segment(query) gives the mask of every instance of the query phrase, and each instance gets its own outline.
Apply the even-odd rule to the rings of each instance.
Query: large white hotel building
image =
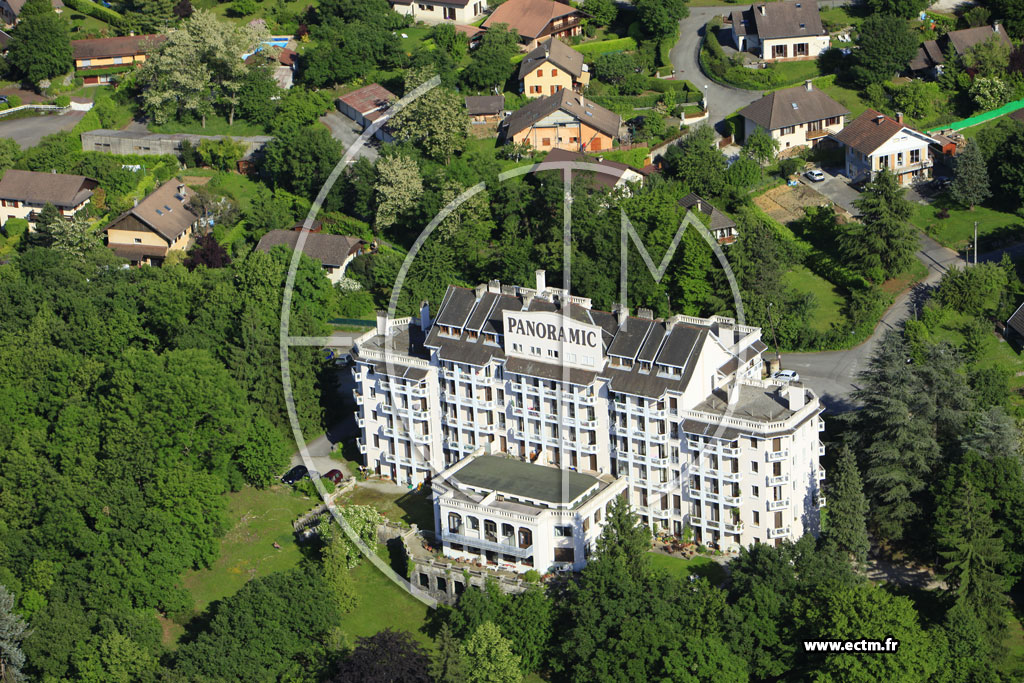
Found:
[[[654,319],[648,310],[604,312],[592,309],[589,300],[545,285],[544,271],[538,271],[534,289],[491,282],[473,289],[450,286],[434,320],[425,305],[419,318],[387,320],[379,313],[377,328],[357,339],[353,352],[361,451],[366,466],[403,484],[423,482],[476,452],[499,453],[540,466],[565,468],[606,481],[624,479],[629,501],[654,532],[682,535],[685,524],[693,528],[694,540],[728,550],[758,542],[778,542],[817,532],[824,471],[819,462],[824,450],[818,434],[824,429],[818,397],[806,387],[764,380],[762,331],[722,317]],[[435,495],[435,533],[454,532]],[[481,498],[479,510],[486,512],[487,498]]]

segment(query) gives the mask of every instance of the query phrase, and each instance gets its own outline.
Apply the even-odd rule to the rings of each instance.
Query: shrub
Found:
[[[950,213],[949,213],[948,209],[944,208],[935,213],[935,217],[939,219],[945,219],[950,217]]]
[[[538,571],[531,569],[524,573],[523,578],[527,583],[537,583],[540,579],[540,575]]]
[[[12,108],[17,107],[22,105],[22,101],[19,95],[9,95],[8,98],[8,105]]]
[[[10,218],[4,225],[4,230],[9,241],[18,238],[26,232],[28,228],[28,224],[25,219],[17,218]]]
[[[70,96],[66,95],[59,95],[55,100],[55,104],[59,107],[66,108],[70,106],[71,102]]]

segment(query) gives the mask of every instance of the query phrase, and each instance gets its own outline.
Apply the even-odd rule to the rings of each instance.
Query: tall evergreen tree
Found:
[[[953,183],[950,188],[950,194],[953,199],[973,211],[975,206],[982,203],[991,196],[987,165],[977,145],[972,141],[968,141],[967,145],[956,155],[956,163]]]
[[[974,613],[962,603],[957,603],[947,612],[943,627],[948,645],[948,655],[946,659],[946,670],[939,673],[936,680],[942,683],[984,683],[1000,680],[993,666],[995,645]]]
[[[21,672],[26,660],[21,648],[21,642],[28,633],[28,627],[24,620],[14,610],[15,598],[4,586],[0,584],[0,681],[16,683],[26,680]]]
[[[830,475],[827,500],[827,522],[824,530],[827,541],[854,558],[860,564],[865,564],[870,546],[866,527],[868,508],[867,499],[864,493],[859,469],[852,451],[847,446],[842,446],[834,470]]]
[[[455,638],[449,625],[445,623],[441,627],[436,640],[436,650],[432,657],[428,673],[435,683],[463,683],[466,679],[466,669],[465,662],[459,641]]]
[[[879,254],[882,268],[886,276],[893,276],[906,269],[911,265],[918,247],[917,231],[909,221],[912,211],[912,204],[904,198],[904,190],[899,185],[895,176],[887,170],[883,170],[865,187],[861,198],[854,203],[861,212],[865,232],[872,234],[877,242],[885,246]]]
[[[997,638],[1005,630],[1006,608],[1006,581],[1000,572],[1005,559],[1002,541],[997,538],[992,518],[993,503],[987,494],[978,490],[972,479],[960,468],[947,479],[942,500],[937,512],[935,528],[947,584],[957,603],[972,611],[979,619],[990,637]]]

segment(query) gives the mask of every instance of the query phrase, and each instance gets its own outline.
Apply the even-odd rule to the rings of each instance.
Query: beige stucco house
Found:
[[[905,125],[901,113],[894,119],[869,108],[833,137],[846,147],[846,174],[853,182],[870,181],[884,168],[896,175],[900,185],[907,185],[916,179],[930,177],[933,162],[929,152],[929,145],[942,145],[939,141],[932,137]]]
[[[306,230],[301,225],[292,230],[272,230],[263,235],[255,249],[268,253],[276,247],[283,246],[295,251],[300,238],[304,233],[305,237],[302,247],[302,252],[311,258],[320,262],[325,275],[332,284],[337,284],[344,276],[345,270],[350,262],[361,253],[366,243],[357,237],[338,235]]]
[[[814,59],[831,45],[829,35],[822,24],[816,0],[801,0],[794,2],[776,2],[755,4],[746,10],[735,10],[726,18],[735,46],[738,50],[753,52],[766,61],[786,61]]]
[[[748,137],[759,127],[765,129],[779,142],[779,153],[785,155],[786,151],[808,146],[814,146],[829,136],[842,130],[845,124],[845,117],[850,113],[848,109],[821,91],[814,88],[810,80],[803,85],[772,92],[739,111],[744,120],[744,137]]]
[[[487,0],[432,0],[428,2],[416,2],[416,0],[389,0],[392,9],[400,14],[411,16],[417,21],[422,21],[426,23],[452,22],[462,24],[470,24],[487,12]]]
[[[503,23],[516,31],[527,50],[532,50],[549,37],[568,38],[582,34],[582,20],[586,17],[585,13],[567,4],[550,0],[504,0],[482,24],[486,29]]]
[[[48,204],[54,205],[66,218],[72,216],[85,207],[88,203],[99,183],[94,179],[79,175],[47,173],[8,169],[0,180],[0,223],[5,223],[13,217],[27,220],[31,231],[34,227],[39,211]]]
[[[582,95],[564,89],[554,94],[535,100],[514,112],[503,121],[500,128],[500,136],[506,142],[529,143],[532,148],[539,151],[549,151],[556,148],[572,151],[592,152],[612,149],[613,141],[621,135],[623,124],[620,116],[586,99]]]
[[[129,261],[134,265],[159,265],[169,252],[187,250],[202,219],[187,206],[193,192],[180,181],[171,180],[159,187],[106,227],[107,246],[119,256]]]
[[[565,88],[579,92],[589,84],[590,74],[581,54],[556,38],[549,38],[540,44],[524,58],[520,65],[518,76],[520,83],[520,92],[531,98],[535,98],[553,94]]]

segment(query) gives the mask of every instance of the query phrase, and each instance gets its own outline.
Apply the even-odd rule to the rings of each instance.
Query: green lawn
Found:
[[[861,99],[857,91],[833,84],[829,86],[819,88],[829,96],[850,110],[850,115],[848,120],[852,120],[869,108]]]
[[[726,577],[726,573],[722,566],[713,560],[707,557],[698,556],[691,559],[687,559],[651,552],[650,556],[652,565],[656,568],[665,570],[674,575],[685,578],[693,574],[706,578],[714,585],[719,585]]]
[[[396,486],[394,492],[385,492],[366,487],[358,487],[351,493],[346,495],[338,502],[344,504],[371,505],[391,520],[400,520],[408,524],[417,523],[421,529],[433,529],[433,509],[429,493],[426,489],[422,491],[400,489]]]
[[[1012,616],[1009,621],[1009,627],[1003,645],[1006,651],[1006,656],[997,664],[997,668],[1003,673],[1007,680],[1020,679],[1021,674],[1024,670],[1024,627],[1019,619]]]
[[[999,367],[1010,371],[1009,386],[1016,402],[1021,403],[1021,397],[1019,393],[1024,387],[1024,376],[1016,376],[1020,372],[1024,372],[1024,356],[1019,355],[1009,343],[999,339],[994,333],[985,336],[975,364],[979,367]],[[937,342],[945,341],[958,346],[965,341],[961,330],[964,324],[970,319],[966,316],[948,310],[944,321],[937,331],[933,333],[933,340]]]
[[[352,572],[360,602],[355,609],[342,617],[340,626],[343,632],[353,640],[357,637],[372,635],[386,628],[409,631],[418,642],[433,650],[433,643],[427,635],[420,630],[426,621],[429,610],[426,606],[392,581],[368,561],[364,560]]]
[[[71,40],[82,39],[91,36],[101,37],[102,36],[114,36],[118,34],[117,30],[105,22],[93,17],[85,15],[80,12],[73,11],[68,15],[71,22]]]
[[[206,127],[202,126],[200,121],[185,123],[173,121],[162,124],[149,123],[148,128],[151,132],[162,133],[184,133],[204,135],[227,135],[239,137],[248,136],[264,135],[265,131],[262,127],[236,117],[233,125],[229,126],[226,118],[219,115],[207,116]]]
[[[852,16],[845,7],[833,7],[829,8],[823,7],[820,10],[820,16],[823,23],[829,22],[839,27],[848,26],[859,27],[864,20],[864,18],[856,16]],[[849,43],[843,43],[844,46],[849,46]]]
[[[249,208],[252,200],[258,193],[262,186],[245,176],[236,173],[224,172],[218,172],[208,184],[208,188],[218,193],[228,196],[238,202],[239,206],[243,211]]]
[[[803,83],[806,80],[816,78],[821,75],[815,60],[808,60],[804,61],[780,62],[771,67],[788,85],[782,87],[790,87],[795,84]]]
[[[431,26],[418,27],[417,26],[395,30],[400,40],[402,50],[410,55],[419,45],[423,44],[432,48],[434,44],[429,38],[432,30]],[[404,33],[408,38],[400,37]]]
[[[198,614],[211,602],[234,594],[250,579],[297,566],[301,558],[300,549],[294,540],[292,522],[299,516],[315,507],[318,501],[303,499],[286,487],[277,486],[264,490],[247,487],[240,491],[227,494],[227,519],[231,527],[222,540],[218,558],[210,569],[186,572],[182,582],[193,596],[195,609]],[[280,550],[273,547],[275,542],[281,545]]]
[[[784,275],[784,283],[789,287],[797,290],[801,293],[814,293],[816,303],[811,327],[820,332],[827,332],[833,324],[840,325],[845,321],[842,311],[845,302],[832,283],[809,270],[804,265],[797,265]]]
[[[974,222],[978,221],[978,231],[981,251],[986,250],[985,239],[1006,236],[1024,237],[1024,222],[1019,216],[980,206],[971,211],[962,208],[943,194],[930,205],[915,204],[912,222],[945,246],[956,249],[964,248],[973,240]],[[936,214],[943,209],[949,212],[949,218],[938,218]]]

